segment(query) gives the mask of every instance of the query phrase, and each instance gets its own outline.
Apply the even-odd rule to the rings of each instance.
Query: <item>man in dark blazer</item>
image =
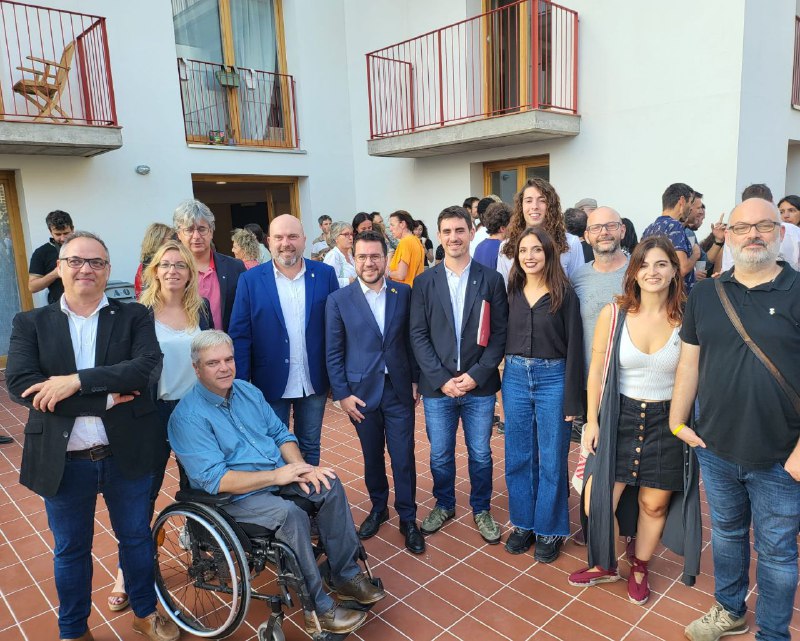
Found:
[[[471,216],[463,207],[452,206],[442,211],[438,218],[438,235],[445,252],[444,261],[415,279],[411,302],[410,332],[414,355],[420,368],[419,392],[423,396],[427,432],[431,447],[430,461],[436,505],[420,526],[424,534],[432,534],[455,515],[455,437],[459,419],[463,422],[465,442],[467,446],[471,488],[470,501],[475,522],[482,537],[490,544],[499,544],[501,533],[489,510],[492,488],[492,460],[490,442],[496,392],[501,388],[498,367],[505,352],[508,306],[503,280],[499,273],[471,260],[468,248],[474,235]]]
[[[173,225],[180,240],[193,255],[198,271],[198,288],[202,297],[209,301],[215,328],[227,332],[235,299],[239,276],[246,271],[243,261],[213,251],[212,242],[215,226],[215,216],[207,206],[198,200],[190,199],[180,203],[173,214]]]
[[[134,616],[133,628],[155,641],[178,639],[179,629],[157,612],[154,586],[153,545],[150,533],[150,495],[154,468],[166,445],[154,401],[147,391],[160,374],[162,357],[148,309],[136,303],[126,305],[107,299],[104,292],[110,271],[108,249],[98,237],[87,232],[76,232],[61,246],[58,266],[65,291],[60,300],[46,307],[19,314],[14,318],[6,371],[9,392],[13,400],[29,408],[19,482],[44,497],[49,525],[55,541],[54,573],[59,599],[59,626],[61,639],[92,640],[86,624],[91,610],[92,572],[91,553],[97,492],[102,490],[119,544],[120,559]]]
[[[261,390],[266,400],[284,424],[289,426],[291,409],[294,416],[293,430],[305,462],[316,467],[319,463],[321,430],[329,384],[325,363],[325,303],[327,296],[339,288],[335,270],[326,264],[302,258],[306,241],[300,221],[292,215],[280,215],[270,223],[269,242],[273,260],[249,270],[241,277],[228,331],[234,342],[237,378],[251,382]]]
[[[389,448],[395,492],[395,508],[400,518],[400,530],[410,551],[419,555],[425,550],[424,539],[416,524],[416,474],[414,452],[414,408],[419,399],[417,391],[418,371],[411,355],[408,328],[411,287],[385,278],[388,247],[382,235],[370,231],[357,236],[354,249],[357,280],[347,287],[332,293],[326,302],[326,329],[327,363],[333,396],[353,422],[360,440],[364,457],[364,479],[373,507],[359,530],[359,538],[366,539],[374,536],[382,523],[388,520],[389,486],[385,466],[384,450]]]

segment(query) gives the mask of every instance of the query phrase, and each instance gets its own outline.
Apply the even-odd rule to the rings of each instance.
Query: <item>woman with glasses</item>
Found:
[[[356,275],[352,252],[353,246],[353,228],[346,222],[337,221],[332,224],[328,235],[329,237],[328,243],[333,247],[325,256],[324,263],[334,268],[340,287],[344,287],[355,281]]]
[[[622,295],[600,312],[594,336],[588,380],[586,422],[581,443],[590,454],[586,464],[583,504],[587,520],[588,566],[568,576],[570,585],[586,587],[619,580],[615,545],[617,528],[636,537],[627,584],[628,600],[641,605],[649,600],[648,565],[663,535],[671,504],[679,506],[671,522],[678,525],[685,514],[694,521],[699,538],[699,503],[690,511],[688,499],[697,499],[697,477],[692,481],[691,470],[697,470],[684,443],[669,431],[669,406],[682,345],[679,336],[685,296],[678,257],[669,238],[658,235],[643,239],[634,250],[624,277]],[[667,538],[680,541],[679,548],[688,560],[692,549],[699,551],[700,542],[687,543],[691,527]]]
[[[196,381],[190,354],[191,341],[201,330],[214,328],[209,302],[200,296],[198,289],[198,276],[192,254],[178,241],[168,241],[157,250],[145,271],[145,279],[148,284],[139,301],[149,308],[154,319],[156,335],[163,355],[162,372],[155,391],[156,403],[162,421],[163,431],[163,458],[154,475],[151,496],[151,514],[162,484],[170,451],[167,439],[167,423],[177,403],[192,388]],[[108,599],[109,609],[113,611],[124,609],[128,604],[123,575],[119,568],[116,583]]]

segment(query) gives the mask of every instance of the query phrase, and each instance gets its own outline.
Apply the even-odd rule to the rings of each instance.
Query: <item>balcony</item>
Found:
[[[4,46],[5,51],[0,50],[0,154],[35,154],[88,157],[122,147],[122,136],[117,121],[105,18],[96,16],[0,0],[0,47]]]
[[[300,143],[296,117],[295,84],[292,76],[222,64],[179,58],[178,66],[187,143],[201,145],[285,150],[297,149]]]
[[[370,126],[369,153],[374,156],[425,157],[577,135],[580,130],[577,95],[578,13],[547,0],[522,0],[514,3],[367,54],[367,74]]]

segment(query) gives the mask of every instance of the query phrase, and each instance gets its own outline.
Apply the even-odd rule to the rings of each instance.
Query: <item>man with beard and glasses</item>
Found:
[[[282,422],[289,427],[291,412],[294,417],[293,429],[306,464],[317,466],[320,460],[320,442],[322,423],[329,385],[325,361],[325,303],[327,296],[339,288],[335,270],[326,264],[303,259],[306,240],[300,220],[290,215],[280,215],[271,222],[269,230],[269,244],[273,260],[251,269],[241,276],[229,328],[235,349],[237,378],[252,382],[259,389]]]
[[[699,461],[711,517],[716,602],[709,612],[686,627],[686,636],[693,641],[714,641],[723,636],[748,632],[745,614],[749,589],[750,529],[752,524],[757,560],[758,596],[756,606],[757,639],[788,640],[799,574],[797,535],[800,524],[800,420],[797,409],[797,392],[800,388],[800,334],[797,323],[800,318],[800,277],[790,266],[778,259],[783,232],[776,206],[761,198],[749,198],[732,211],[726,233],[726,245],[731,251],[735,267],[718,277],[700,282],[688,298],[681,331],[682,347],[674,389],[669,422],[672,433],[693,448]],[[700,419],[692,428],[686,426],[700,380],[703,386],[700,398]],[[733,324],[737,317],[756,348],[750,346]],[[727,297],[731,308],[726,312],[723,301]]]

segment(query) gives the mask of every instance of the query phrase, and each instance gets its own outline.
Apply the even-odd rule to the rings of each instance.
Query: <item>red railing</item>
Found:
[[[5,51],[0,51],[0,119],[67,124],[98,125],[117,125],[117,118],[105,18],[86,14],[0,0],[0,27]]]
[[[187,142],[212,144],[294,148],[299,147],[299,134],[297,125],[294,78],[288,75],[181,58],[178,62],[178,66]]]
[[[794,60],[792,84],[792,90],[791,103],[793,107],[800,109],[800,17],[795,17],[795,24],[794,49]]]
[[[520,0],[520,1],[367,54],[367,76],[370,116],[370,138],[375,139],[533,109],[547,109],[577,114],[578,13],[547,0]]]

